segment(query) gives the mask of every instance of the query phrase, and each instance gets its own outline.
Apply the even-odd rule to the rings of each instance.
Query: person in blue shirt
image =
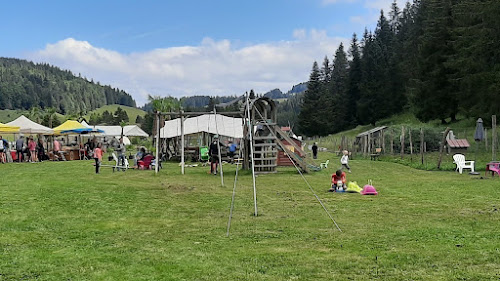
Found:
[[[229,143],[229,147],[228,151],[229,150],[228,154],[230,158],[233,158],[236,154],[237,144],[235,142],[231,142]]]

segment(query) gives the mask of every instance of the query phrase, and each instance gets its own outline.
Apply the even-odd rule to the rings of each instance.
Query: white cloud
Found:
[[[366,0],[365,3],[365,7],[371,9],[373,9],[379,11],[383,9],[385,14],[388,14],[391,6],[394,1],[395,0]],[[402,9],[405,7],[406,0],[399,0],[395,1],[397,2],[399,8]]]
[[[236,48],[227,40],[216,41],[207,37],[197,46],[188,46],[157,49],[149,51],[126,54],[93,46],[88,42],[68,38],[52,44],[48,44],[44,49],[30,55],[29,59],[39,62],[46,62],[71,71],[104,84],[109,84],[129,92],[139,104],[145,103],[148,94],[165,96],[170,95],[177,97],[195,95],[238,95],[253,88],[259,94],[275,88],[286,91],[295,84],[307,81],[313,61],[321,61],[325,55],[331,56],[341,42],[349,42],[344,38],[329,37],[324,30],[295,30],[294,35],[295,40],[252,45]]]

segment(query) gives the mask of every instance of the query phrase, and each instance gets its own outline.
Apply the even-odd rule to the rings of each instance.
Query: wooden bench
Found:
[[[381,154],[382,149],[380,148],[376,148],[375,151],[375,153],[370,154],[370,159],[373,161],[375,161],[379,159],[379,157]]]

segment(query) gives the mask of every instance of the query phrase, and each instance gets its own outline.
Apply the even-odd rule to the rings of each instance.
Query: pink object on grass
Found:
[[[362,195],[377,195],[378,193],[375,188],[371,185],[365,185],[363,188],[363,190],[361,192]]]

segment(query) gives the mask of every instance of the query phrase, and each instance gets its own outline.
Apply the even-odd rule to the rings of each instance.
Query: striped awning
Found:
[[[452,148],[466,148],[470,147],[470,145],[466,139],[448,139],[447,142],[448,146]]]

